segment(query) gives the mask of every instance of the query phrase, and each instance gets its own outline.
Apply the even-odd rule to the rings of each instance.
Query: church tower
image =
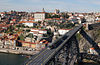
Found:
[[[46,12],[45,11],[43,7],[42,12]]]

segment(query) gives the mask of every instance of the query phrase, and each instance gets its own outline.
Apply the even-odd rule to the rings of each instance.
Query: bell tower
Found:
[[[43,7],[42,12],[46,12],[45,11]]]

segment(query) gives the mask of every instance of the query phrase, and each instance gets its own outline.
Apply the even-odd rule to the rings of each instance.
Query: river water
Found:
[[[27,58],[24,56],[20,55],[10,54],[0,53],[0,65],[22,65],[23,63],[24,62],[29,58]]]

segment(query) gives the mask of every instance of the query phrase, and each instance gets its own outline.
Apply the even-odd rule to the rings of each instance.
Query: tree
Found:
[[[31,38],[31,42],[32,42],[32,38],[34,38],[34,36],[31,32],[27,37],[30,37]]]
[[[86,22],[86,20],[87,19],[83,18],[81,19],[82,23]]]
[[[53,15],[50,14],[46,15],[46,18],[52,18],[52,16]]]
[[[66,14],[66,18],[69,18],[69,16],[70,15]]]
[[[38,21],[39,24],[41,24],[41,21]]]
[[[70,23],[64,24],[62,23],[58,26],[61,28],[66,28],[70,29],[75,26],[73,25],[75,24]]]
[[[23,40],[24,42],[24,35],[22,33],[19,37],[19,40]]]
[[[56,14],[51,17],[53,18],[60,18],[60,15],[56,15]]]
[[[28,30],[27,28],[26,32],[30,32],[29,28]]]

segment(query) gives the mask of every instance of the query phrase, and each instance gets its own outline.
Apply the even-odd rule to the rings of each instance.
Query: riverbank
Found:
[[[30,51],[20,50],[16,50],[10,49],[0,48],[0,52],[4,53],[8,53],[17,54],[29,55],[33,55],[39,53],[39,51]]]

